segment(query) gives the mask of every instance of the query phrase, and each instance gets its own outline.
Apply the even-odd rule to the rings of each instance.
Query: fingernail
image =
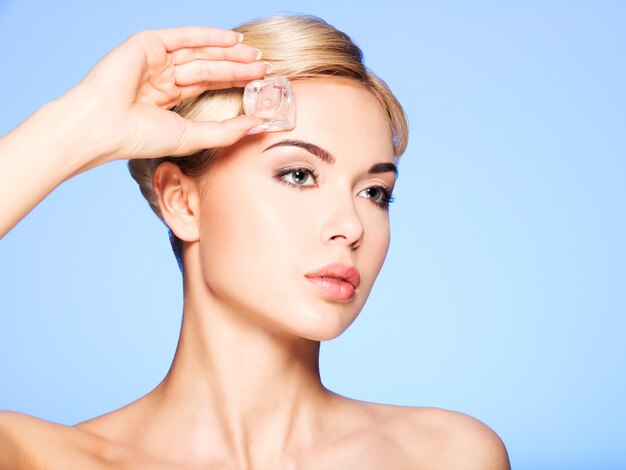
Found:
[[[260,49],[256,48],[253,48],[255,49],[257,53],[256,54],[255,60],[260,60],[262,56],[262,52]]]
[[[244,35],[242,33],[238,33],[239,35],[239,42],[242,42],[244,39]]]
[[[269,128],[269,125],[267,124],[263,124],[252,128],[247,131],[247,135],[252,135],[261,133],[265,131]]]
[[[263,62],[266,66],[266,74],[267,74],[271,73],[272,69],[273,68],[271,63],[267,62]]]

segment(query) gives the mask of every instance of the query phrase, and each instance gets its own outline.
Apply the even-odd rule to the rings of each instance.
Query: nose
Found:
[[[356,249],[361,244],[364,233],[364,227],[355,206],[352,196],[337,198],[329,202],[324,223],[321,234],[323,243],[333,243],[344,244],[352,249]]]

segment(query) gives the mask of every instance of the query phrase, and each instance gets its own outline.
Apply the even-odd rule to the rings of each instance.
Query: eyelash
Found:
[[[319,175],[314,169],[306,167],[294,167],[283,169],[277,172],[275,176],[276,180],[285,185],[291,187],[295,187],[300,190],[306,190],[315,187],[310,185],[298,185],[290,182],[284,179],[284,176],[297,172],[302,172],[308,174],[313,177],[314,181],[318,179]],[[374,205],[383,209],[388,209],[390,203],[394,202],[394,198],[391,191],[388,187],[381,185],[377,185],[366,188],[367,189],[379,189],[383,194],[383,199],[379,201],[369,198],[368,198]]]

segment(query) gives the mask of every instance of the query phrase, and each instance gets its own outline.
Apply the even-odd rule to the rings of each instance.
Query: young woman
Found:
[[[131,159],[130,170],[157,215],[167,224],[184,278],[184,313],[180,340],[170,372],[152,392],[123,408],[69,428],[16,413],[0,412],[0,468],[454,468],[509,469],[506,450],[496,434],[483,424],[465,415],[437,409],[411,408],[357,401],[335,394],[321,384],[318,365],[320,341],[337,337],[353,322],[363,306],[385,258],[389,242],[388,205],[396,178],[396,160],[406,147],[407,129],[402,108],[385,84],[363,66],[360,51],[346,35],[318,19],[303,17],[276,17],[249,23],[232,32],[200,27],[138,33],[103,58],[81,83],[57,100],[46,105],[0,141],[0,194],[5,208],[0,215],[0,234],[4,235],[45,196],[67,178],[114,159]],[[297,105],[295,129],[270,133],[261,119],[241,114],[242,89],[249,81],[277,74],[291,79]]]

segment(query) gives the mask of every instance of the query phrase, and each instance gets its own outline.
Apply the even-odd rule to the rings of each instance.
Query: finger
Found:
[[[260,119],[250,116],[241,115],[221,122],[208,122],[186,121],[183,133],[181,137],[180,142],[173,155],[185,155],[200,149],[223,147],[231,145],[235,143],[246,135],[251,130],[263,124]]]
[[[244,88],[251,80],[242,80],[244,81],[222,82],[208,82],[181,87],[178,88],[180,94],[179,95],[177,102],[183,101],[198,96],[208,90],[216,90],[234,88]]]
[[[264,77],[269,70],[269,65],[262,62],[257,62],[246,64],[224,61],[208,61],[198,60],[174,67],[175,83],[179,86],[185,86],[199,84],[226,82],[230,83],[248,81]]]
[[[207,85],[201,84],[192,85],[183,87],[179,87],[180,95],[179,101],[184,101],[188,99],[193,98],[200,95],[205,91],[212,89]]]
[[[178,28],[172,28],[156,30],[153,32],[158,35],[168,51],[173,51],[182,48],[211,46],[226,47],[233,46],[239,43],[243,37],[241,34],[234,31],[208,27],[182,27]]]
[[[241,43],[231,47],[206,47],[184,48],[178,49],[169,53],[173,64],[178,65],[186,64],[195,60],[207,60],[220,61],[224,60],[245,63],[253,62],[261,58],[261,54],[259,50],[247,45]]]

